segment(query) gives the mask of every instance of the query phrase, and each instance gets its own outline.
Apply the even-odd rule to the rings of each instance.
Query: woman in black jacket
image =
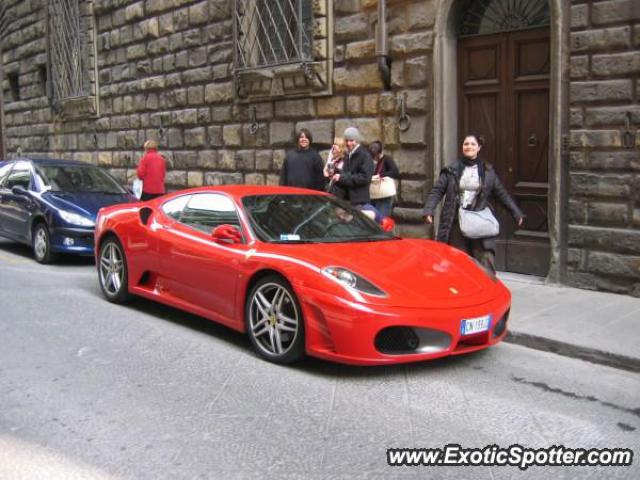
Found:
[[[382,178],[387,177],[391,178],[397,182],[400,176],[397,166],[393,158],[383,152],[383,145],[381,141],[377,140],[370,143],[368,149],[374,161],[374,170],[372,178],[372,185],[376,182],[380,182]],[[371,203],[380,213],[384,217],[391,216],[395,195],[382,198],[371,198]]]
[[[343,137],[345,141],[347,152],[344,158],[344,163],[342,169],[338,171],[333,175],[332,179],[339,188],[342,196],[340,198],[349,202],[351,205],[360,207],[370,202],[369,189],[373,172],[373,162],[369,153],[360,143],[360,134],[357,128],[353,127],[349,127],[345,129]]]
[[[467,252],[487,268],[495,272],[494,264],[496,244],[495,237],[473,239],[465,237],[460,230],[458,211],[460,207],[471,210],[480,211],[489,205],[489,197],[494,196],[509,210],[520,227],[524,221],[524,215],[502,184],[493,167],[478,157],[483,144],[481,138],[474,134],[467,134],[462,145],[463,157],[442,170],[438,179],[427,199],[423,213],[427,223],[432,224],[435,208],[445,197],[436,239],[449,244]]]

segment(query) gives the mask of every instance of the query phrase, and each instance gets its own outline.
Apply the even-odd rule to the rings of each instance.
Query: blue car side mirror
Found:
[[[11,188],[12,193],[16,195],[28,195],[28,194],[27,190],[23,187],[19,185],[16,185]]]

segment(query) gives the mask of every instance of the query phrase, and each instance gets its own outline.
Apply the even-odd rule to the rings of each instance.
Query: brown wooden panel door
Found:
[[[482,158],[494,165],[501,179],[527,217],[527,222],[523,228],[518,228],[511,216],[500,204],[496,204],[502,231],[497,243],[496,266],[501,270],[546,276],[549,265],[549,242],[547,212],[548,188],[549,108],[549,81],[550,65],[548,28],[538,29],[460,39],[458,56],[460,145],[465,132],[473,131],[484,135],[486,144],[481,153]]]

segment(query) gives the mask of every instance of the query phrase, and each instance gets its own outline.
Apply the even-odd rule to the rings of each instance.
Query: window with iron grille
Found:
[[[305,89],[303,85],[306,81],[307,91],[318,93],[321,89],[327,90],[327,76],[332,69],[326,63],[332,42],[331,33],[332,0],[234,0],[235,71],[237,82],[240,78],[238,90],[244,92],[240,97],[259,97],[268,94],[272,96],[304,94]],[[251,82],[259,77],[259,82]],[[260,72],[269,71],[268,75]],[[298,74],[301,78],[295,79]]]
[[[96,102],[93,96],[95,91],[95,70],[92,66],[96,55],[92,55],[93,37],[94,30],[88,2],[84,2],[80,0],[49,0],[49,43],[51,78],[50,93],[54,107],[68,115],[75,116],[91,115],[96,113]]]
[[[237,39],[237,68],[250,68],[284,64],[298,62],[311,59],[312,51],[312,30],[313,18],[311,0],[236,0],[235,10]]]

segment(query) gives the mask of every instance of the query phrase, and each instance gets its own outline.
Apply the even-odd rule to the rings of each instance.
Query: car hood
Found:
[[[490,300],[499,282],[489,278],[483,270],[465,253],[438,242],[415,239],[398,239],[387,241],[341,244],[287,245],[290,254],[301,257],[321,268],[328,266],[336,266],[346,268],[364,277],[389,295],[385,298],[367,296],[369,303],[375,303],[408,307],[449,307],[457,301],[470,304],[479,304]]]
[[[137,199],[129,194],[113,194],[86,192],[47,192],[42,195],[43,199],[56,208],[70,211],[81,214],[95,220],[97,213],[100,208],[116,204],[137,201]]]

